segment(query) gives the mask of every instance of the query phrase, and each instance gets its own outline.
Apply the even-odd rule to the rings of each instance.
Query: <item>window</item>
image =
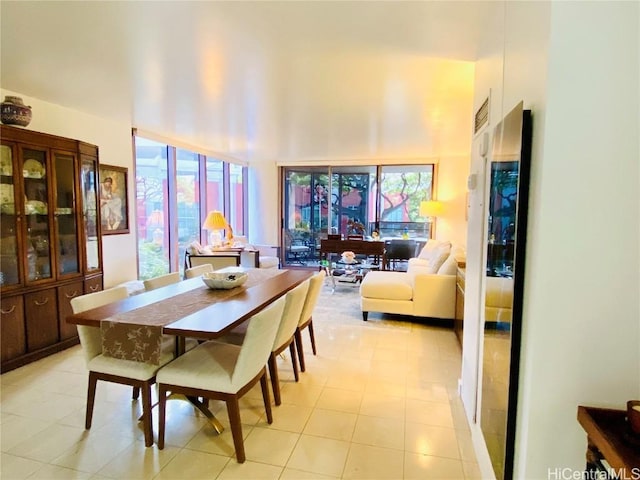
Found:
[[[367,237],[376,229],[383,238],[401,237],[407,235],[411,238],[425,240],[430,237],[430,224],[419,215],[420,201],[431,199],[434,165],[392,165],[386,166],[315,167],[284,167],[283,224],[284,264],[316,265],[320,259],[319,252],[320,239],[328,234],[361,234]]]
[[[229,164],[230,190],[230,195],[229,210],[227,219],[232,228],[235,235],[244,235],[244,228],[245,196],[246,192],[245,187],[246,183],[245,178],[246,169],[239,165]]]
[[[184,149],[147,139],[136,135],[134,139],[136,158],[136,217],[138,240],[138,270],[140,280],[175,271],[183,272],[186,248],[194,241],[198,241],[204,245],[208,244],[207,232],[200,229],[206,215],[211,209],[226,212],[228,220],[236,234],[243,234],[245,230],[246,181],[247,167],[231,164]],[[225,168],[230,174],[225,177]]]
[[[176,186],[178,241],[178,258],[184,258],[187,246],[194,241],[200,241],[201,223],[199,168],[199,155],[186,150],[178,149],[176,153],[177,168],[176,169]],[[183,268],[184,262],[179,262],[180,273],[183,273]]]
[[[420,202],[431,199],[433,176],[433,165],[420,166],[415,164],[410,166],[382,166],[380,180],[380,204],[379,227],[381,236],[386,237],[400,236],[404,234],[413,237],[430,237],[430,223],[419,215]]]
[[[138,241],[138,254],[139,278],[145,279],[170,272],[169,254],[168,205],[168,149],[167,145],[137,137],[136,142],[136,217]]]

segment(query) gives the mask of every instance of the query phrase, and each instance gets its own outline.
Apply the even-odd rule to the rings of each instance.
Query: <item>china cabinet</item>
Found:
[[[77,296],[102,289],[102,268],[97,191],[98,151],[97,147],[79,141],[2,125],[0,131],[0,348],[2,373],[78,343],[76,327],[66,323],[66,316],[71,313],[70,300]]]

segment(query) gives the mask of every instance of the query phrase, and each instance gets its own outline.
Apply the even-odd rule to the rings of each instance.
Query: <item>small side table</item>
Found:
[[[605,460],[620,478],[636,478],[640,469],[640,438],[633,434],[626,420],[626,410],[621,410],[597,408],[593,407],[578,406],[577,418],[580,424],[586,432],[588,437],[588,443],[586,455],[586,472],[593,472],[602,471],[601,460]],[[600,478],[595,476],[590,478]]]

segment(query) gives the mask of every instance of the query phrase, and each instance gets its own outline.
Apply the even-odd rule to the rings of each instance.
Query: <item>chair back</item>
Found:
[[[184,272],[185,279],[188,279],[203,275],[205,273],[213,272],[214,270],[212,264],[204,264],[186,269]]]
[[[180,274],[177,272],[173,272],[168,274],[162,275],[149,279],[143,281],[146,291],[149,291],[172,284],[177,283],[181,281]]]
[[[285,297],[281,297],[248,320],[248,325],[238,358],[231,379],[233,385],[241,386],[246,384],[264,367],[271,352],[274,339],[276,335],[284,309],[286,301]]]
[[[70,303],[74,314],[83,312],[90,309],[99,307],[128,297],[128,289],[124,286],[119,286],[113,288],[76,297],[71,299]],[[96,327],[77,325],[78,332],[85,359],[87,363],[102,352],[102,340],[100,328]]]
[[[309,287],[303,306],[298,324],[301,325],[310,318],[317,303],[326,274],[324,270],[322,270],[314,275],[309,281]]]
[[[272,351],[276,350],[288,341],[294,334],[298,324],[309,286],[309,280],[307,280],[288,292],[285,296],[285,305],[280,324],[273,345]]]

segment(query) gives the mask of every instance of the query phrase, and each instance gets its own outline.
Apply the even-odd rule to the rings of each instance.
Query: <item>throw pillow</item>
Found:
[[[439,275],[455,275],[457,271],[457,265],[458,265],[456,257],[452,252],[438,270],[437,273]]]
[[[201,244],[197,241],[192,241],[187,248],[187,252],[191,255],[198,255],[203,253],[203,248]]]
[[[438,259],[442,260],[440,264],[436,267],[436,271],[448,257],[441,258],[443,254],[449,255],[451,252],[451,242],[439,242],[431,252],[428,258],[430,264],[434,262],[437,263]]]
[[[439,248],[434,252],[432,257],[429,262],[429,268],[428,266],[429,273],[436,274],[449,256],[450,256],[449,249]]]
[[[438,245],[440,242],[434,239],[429,239],[417,257],[427,260],[430,258],[433,251]]]

